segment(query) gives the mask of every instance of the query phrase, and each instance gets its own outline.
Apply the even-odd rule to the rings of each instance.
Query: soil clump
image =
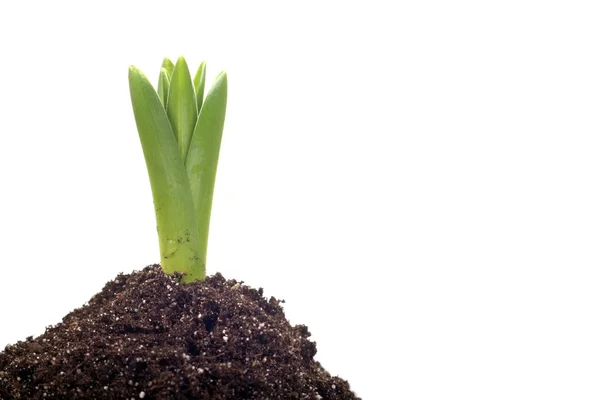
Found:
[[[43,335],[7,346],[0,356],[0,399],[312,399],[317,400],[340,399],[357,399],[345,380],[332,376],[313,358],[317,351],[315,342],[309,340],[310,334],[305,325],[291,326],[285,316],[279,300],[264,298],[262,289],[257,290],[234,280],[227,280],[220,274],[208,277],[205,281],[189,284],[179,284],[177,278],[163,273],[157,264],[131,274],[121,274],[111,281],[85,305],[68,314],[61,323],[47,328]]]

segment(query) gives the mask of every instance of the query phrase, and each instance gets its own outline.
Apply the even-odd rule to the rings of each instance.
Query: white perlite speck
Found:
[[[145,393],[146,392],[142,391],[139,393],[139,398],[143,399],[145,397]]]

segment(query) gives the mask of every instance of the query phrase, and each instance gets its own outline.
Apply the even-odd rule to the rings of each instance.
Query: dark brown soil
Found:
[[[272,297],[268,300],[262,296],[262,289],[256,290],[233,280],[226,280],[219,274],[197,283],[180,285],[174,277],[164,275],[157,264],[129,275],[120,275],[108,284],[84,306],[70,313],[56,326],[48,327],[43,335],[7,347],[0,355],[0,399],[250,399],[357,399],[346,381],[329,375],[313,358],[316,353],[316,344],[308,339],[310,334],[304,325],[292,327],[286,319],[279,301]]]

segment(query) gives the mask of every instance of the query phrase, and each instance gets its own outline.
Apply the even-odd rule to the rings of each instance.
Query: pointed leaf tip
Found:
[[[197,112],[199,113],[203,104],[204,96],[206,72],[206,63],[204,60],[199,66],[195,75],[194,80],[194,86],[196,94]]]
[[[168,74],[170,80],[174,69],[174,65],[172,61],[167,57],[165,57],[161,66],[161,67],[166,69]]]
[[[177,61],[170,80],[167,107],[167,113],[175,134],[179,148],[181,157],[185,161],[189,145],[197,118],[197,108],[194,87],[188,66],[183,55]]]
[[[167,105],[169,88],[170,84],[169,75],[167,69],[162,66],[159,77],[159,82],[157,87],[157,91],[162,104],[166,110]]]

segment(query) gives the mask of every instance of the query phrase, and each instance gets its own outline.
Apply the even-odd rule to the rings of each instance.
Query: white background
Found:
[[[318,358],[331,373],[345,378],[363,399],[597,399],[600,395],[600,14],[593,1],[518,1],[296,2],[162,2],[159,7],[147,2],[1,2],[0,12],[0,347],[41,332],[90,298],[120,271],[129,272],[159,260],[150,187],[129,100],[127,66],[134,63],[156,81],[162,57],[185,55],[192,69],[205,58],[210,81],[223,68],[229,75],[229,102],[216,190],[209,249],[208,273],[219,271],[283,299],[290,322],[307,324],[318,344]]]

